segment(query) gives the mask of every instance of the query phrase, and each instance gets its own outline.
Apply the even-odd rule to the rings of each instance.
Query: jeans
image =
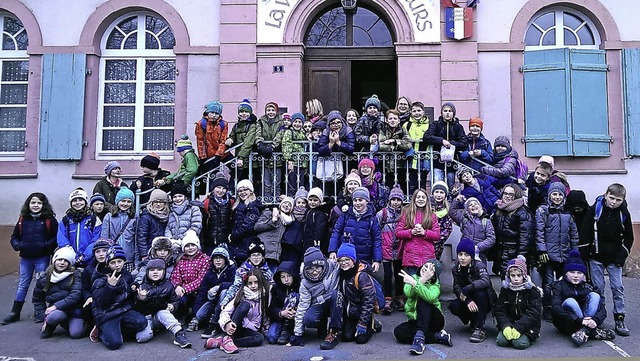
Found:
[[[304,315],[304,324],[305,328],[317,328],[322,325],[326,325],[327,316],[331,318],[329,327],[334,330],[342,330],[343,295],[338,290],[333,290],[330,299],[321,304],[314,304],[308,308]]]
[[[446,182],[450,190],[453,189],[453,186],[455,182],[455,170],[451,167],[450,166],[448,170],[447,168],[446,177]],[[437,181],[444,181],[445,179],[445,172],[443,169],[435,168],[434,166],[433,171],[433,178],[434,182]]]
[[[384,261],[382,262],[384,273],[383,289],[385,297],[393,297],[395,292],[396,297],[404,295],[403,290],[404,283],[402,277],[398,275],[402,267],[402,260],[395,260],[393,261]],[[393,282],[395,278],[395,289],[393,286]]]
[[[551,305],[551,284],[560,277],[564,274],[563,269],[564,266],[562,262],[549,261],[538,269],[541,273],[542,278],[543,298],[543,306],[547,306],[547,307]]]
[[[212,301],[207,301],[196,312],[195,317],[199,322],[202,322],[210,319],[210,318],[213,314],[214,313],[216,304]]]
[[[622,268],[614,264],[609,264],[606,268],[609,276],[609,280],[613,301],[613,312],[623,314],[625,313],[624,293],[624,287],[622,281]],[[604,265],[598,261],[592,260],[589,262],[592,284],[600,294],[604,297],[605,292]]]
[[[82,318],[70,317],[67,312],[60,310],[55,310],[45,317],[45,321],[47,324],[53,326],[54,328],[59,325],[68,330],[71,338],[76,339],[83,337],[83,330],[84,322]]]
[[[600,295],[595,292],[590,292],[587,296],[586,302],[582,306],[573,298],[568,298],[563,301],[562,306],[565,309],[573,312],[578,318],[591,317],[595,315],[598,309],[600,301]]]
[[[476,291],[475,291],[468,295],[466,301],[464,302],[457,298],[450,303],[448,307],[452,314],[460,318],[464,325],[470,321],[475,328],[483,329],[487,314],[491,311],[491,305],[489,295],[487,289],[481,289]],[[472,312],[468,309],[467,302],[470,301],[474,301],[478,308],[478,312]]]
[[[399,343],[407,344],[411,344],[417,331],[419,330],[424,333],[426,343],[435,343],[435,334],[444,328],[445,320],[443,314],[436,306],[421,299],[418,299],[416,306],[416,320],[409,320],[397,326],[394,330],[394,335]]]
[[[99,326],[100,332],[100,338],[107,348],[111,350],[115,350],[121,347],[124,343],[123,336],[124,333],[131,334],[136,334],[148,327],[148,323],[146,317],[137,311],[129,310],[123,314],[105,322]]]
[[[49,263],[50,257],[48,256],[37,258],[20,258],[19,269],[19,284],[16,292],[15,301],[24,302],[31,282],[33,277],[34,272],[37,274],[45,271]]]

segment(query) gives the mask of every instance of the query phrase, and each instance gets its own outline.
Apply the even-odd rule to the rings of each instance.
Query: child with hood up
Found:
[[[531,279],[527,273],[526,259],[520,255],[508,263],[504,280],[497,300],[494,306],[493,312],[497,322],[498,334],[496,341],[499,346],[506,347],[511,346],[517,349],[526,349],[539,337],[541,322],[542,305],[540,289],[532,283]]]
[[[280,202],[279,206],[272,209],[266,209],[260,216],[255,224],[254,229],[256,234],[264,244],[266,261],[272,273],[277,269],[282,251],[281,240],[286,228],[293,222],[293,217],[292,213],[294,200],[290,197],[284,197]]]
[[[185,315],[187,320],[190,320],[192,316],[198,310],[193,308],[195,301],[197,292],[208,269],[210,261],[209,257],[201,252],[199,239],[194,230],[188,230],[181,242],[183,254],[178,259],[170,278],[171,282],[175,287],[175,292],[180,298],[178,311]]]
[[[377,213],[376,217],[381,228],[382,244],[383,269],[384,273],[383,284],[383,288],[385,296],[385,304],[381,312],[384,316],[391,313],[395,304],[396,306],[402,295],[402,279],[399,275],[402,265],[402,256],[400,246],[400,241],[397,237],[396,232],[396,228],[402,209],[402,203],[404,199],[404,193],[398,184],[390,191],[389,201],[388,205]],[[392,287],[395,278],[395,289]]]
[[[57,241],[58,247],[71,246],[74,250],[76,254],[76,266],[82,268],[93,262],[92,257],[92,244],[100,237],[102,224],[100,220],[90,210],[88,206],[88,195],[82,188],[78,188],[70,193],[69,198],[70,207],[66,212],[60,223],[58,228]]]
[[[172,239],[174,242],[182,240],[188,230],[193,230],[198,237],[202,229],[202,214],[199,207],[191,204],[189,201],[189,193],[186,186],[180,183],[174,185],[172,192],[172,201],[168,218],[167,224],[164,235]]]
[[[496,244],[495,231],[489,217],[484,211],[478,199],[472,197],[465,199],[463,208],[460,198],[456,199],[450,212],[451,219],[460,227],[461,233],[461,238],[471,239],[474,243],[476,250],[475,254],[486,266],[487,258],[487,254],[491,248]]]
[[[47,269],[42,277],[37,280],[33,295],[33,302],[36,313],[45,315],[44,324],[42,325],[40,339],[50,338],[58,325],[68,330],[70,337],[74,339],[83,337],[84,332],[81,306],[82,280],[80,271],[75,269],[76,254],[70,246],[60,247],[54,254],[51,265]]]
[[[143,282],[136,287],[137,294],[134,303],[134,309],[143,314],[146,318],[148,323],[146,329],[138,333],[140,339],[139,342],[145,342],[154,337],[154,330],[164,327],[174,335],[174,344],[182,348],[190,348],[192,345],[185,333],[181,325],[172,312],[177,309],[180,299],[176,293],[173,285],[165,276],[165,264],[163,260],[159,258],[148,260],[145,276]]]
[[[135,278],[135,283],[138,284],[142,283],[146,274],[146,269],[148,261],[152,259],[162,259],[165,263],[165,278],[169,280],[177,261],[177,256],[173,251],[172,243],[170,238],[162,236],[158,236],[153,239],[151,247],[145,260],[140,262],[138,272]]]
[[[294,322],[300,298],[299,290],[300,284],[300,269],[294,262],[284,261],[279,265],[277,270],[274,275],[274,285],[271,289],[271,298],[269,308],[269,314],[271,322],[267,335],[267,339],[270,344],[274,344],[285,345],[289,343],[294,329]]]
[[[441,290],[439,276],[442,270],[442,265],[437,259],[430,259],[421,266],[418,274],[410,275],[403,270],[399,273],[404,283],[404,292],[407,298],[405,306],[405,312],[408,320],[397,326],[394,330],[394,335],[400,343],[412,345],[409,350],[410,354],[417,355],[423,354],[427,343],[438,343],[453,346],[450,335],[444,329],[445,322],[439,298]]]

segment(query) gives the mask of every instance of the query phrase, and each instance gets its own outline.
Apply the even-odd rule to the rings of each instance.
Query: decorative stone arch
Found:
[[[42,47],[42,33],[36,18],[29,8],[17,0],[4,0],[0,6],[0,8],[9,12],[16,16],[22,23],[26,30],[29,39],[28,52],[32,48],[38,48]]]
[[[514,19],[510,35],[510,42],[513,44],[521,44],[524,49],[524,36],[527,29],[527,25],[536,13],[545,8],[553,6],[562,6],[578,10],[592,21],[595,25],[599,33],[602,40],[602,47],[607,49],[607,43],[620,42],[620,34],[617,25],[608,9],[599,1],[595,0],[566,0],[562,1],[552,0],[541,0],[536,2],[529,1],[523,6]]]
[[[174,51],[179,52],[179,49],[190,47],[190,41],[187,28],[182,18],[177,10],[166,2],[159,0],[111,0],[101,5],[89,16],[81,33],[79,44],[82,47],[89,47],[94,49],[94,54],[99,56],[101,51],[100,46],[101,40],[106,30],[117,18],[130,12],[141,11],[145,11],[155,13],[166,21],[170,26],[175,38],[176,44]]]
[[[316,16],[332,4],[324,0],[301,0],[295,7],[289,16],[289,20],[285,26],[284,37],[284,43],[289,44],[300,44],[304,43],[304,37],[309,26]],[[362,0],[359,3],[367,5],[378,12],[387,19],[392,32],[395,36],[396,43],[408,43],[413,42],[414,38],[413,30],[404,10],[396,1]]]

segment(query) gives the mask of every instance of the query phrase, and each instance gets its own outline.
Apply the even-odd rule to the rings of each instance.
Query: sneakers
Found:
[[[373,323],[373,328],[372,326],[373,332],[380,333],[383,329],[383,327],[382,323],[374,318]]]
[[[388,315],[392,313],[393,309],[393,298],[391,297],[385,297],[385,302],[384,307],[381,311],[381,314],[386,315]]]
[[[224,336],[221,341],[220,347],[225,353],[229,354],[233,354],[238,352],[238,348],[234,343],[231,337],[229,336]]]
[[[222,343],[223,337],[224,336],[217,336],[215,337],[211,337],[206,340],[205,343],[204,347],[207,349],[211,349],[220,347]]]
[[[483,342],[486,338],[486,332],[484,329],[476,328],[473,332],[469,340],[470,340],[471,343],[479,343]]]
[[[424,338],[419,337],[415,337],[411,346],[409,350],[409,353],[415,355],[422,355],[426,347],[425,345]]]
[[[42,339],[46,339],[51,337],[56,327],[46,323],[46,321],[45,320],[40,337]]]
[[[286,329],[282,329],[281,333],[276,342],[279,345],[286,345],[290,340],[292,334],[290,330]]]
[[[324,341],[320,344],[320,348],[323,350],[330,350],[336,347],[340,341],[338,333],[332,329],[331,328],[327,334]]]
[[[451,336],[452,335],[448,334],[444,329],[434,334],[435,339],[438,343],[449,346],[453,346],[453,344],[451,340]]]
[[[198,330],[199,322],[195,317],[189,322],[189,323],[186,330],[188,332],[194,332]]]
[[[201,334],[201,338],[206,339],[214,337],[214,336],[217,332],[217,329],[215,325],[211,325],[211,323]]]
[[[586,343],[589,337],[586,332],[582,329],[580,329],[571,335],[572,340],[575,345],[579,347]]]
[[[100,335],[99,328],[96,326],[94,326],[89,335],[90,341],[96,343],[100,342],[100,340],[99,333]]]
[[[630,331],[629,330],[626,326],[624,321],[625,319],[625,314],[614,314],[615,324],[615,333],[621,336],[625,337],[630,335]]]
[[[397,310],[403,312],[404,310],[405,303],[405,299],[404,296],[398,296],[395,300],[395,305]]]
[[[594,339],[597,340],[605,340],[609,341],[615,339],[615,334],[613,330],[609,329],[601,328],[597,327],[597,328],[591,330],[591,334]]]
[[[179,330],[175,335],[173,343],[176,345],[180,346],[182,348],[189,348],[193,345],[192,344],[187,337],[184,330]]]

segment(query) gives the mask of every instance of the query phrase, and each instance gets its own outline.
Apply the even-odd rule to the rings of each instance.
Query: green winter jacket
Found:
[[[410,117],[408,121],[402,125],[406,131],[412,141],[421,141],[425,132],[427,131],[430,125],[430,120],[426,116],[418,120]],[[414,143],[414,149],[416,152],[429,150],[433,147],[429,146],[426,146],[420,143]],[[413,161],[410,168],[417,169],[418,165],[418,157],[414,157]]]
[[[292,152],[293,153],[300,153],[305,151],[304,144],[298,143],[294,143],[294,141],[307,141],[307,138],[303,130],[294,130],[292,127],[284,131],[279,132],[274,140],[274,149],[281,145],[282,149],[283,157],[286,161],[292,160]],[[298,160],[298,158],[293,159],[294,162]],[[305,166],[302,163],[301,166]]]
[[[178,170],[176,173],[172,173],[166,177],[169,182],[176,180],[182,180],[185,185],[190,185],[193,179],[196,175],[198,171],[199,165],[199,161],[198,157],[193,149],[184,154],[182,161]]]
[[[283,124],[281,116],[278,113],[272,122],[269,122],[265,115],[258,119],[256,128],[254,126],[255,141],[255,145],[258,146],[264,142],[272,142],[274,153],[276,150],[275,140],[279,132],[281,132],[281,128]],[[254,167],[259,166],[261,162],[257,161],[259,162],[254,162]],[[269,166],[272,166],[272,161],[264,163]],[[280,161],[277,161],[277,167],[282,165]]]
[[[442,312],[441,305],[439,300],[440,292],[440,282],[421,284],[418,275],[411,276],[416,280],[417,283],[415,287],[408,284],[404,284],[404,293],[407,298],[407,301],[405,305],[405,312],[409,320],[416,320],[416,308],[418,297],[429,303],[433,304]]]
[[[250,119],[245,121],[239,120],[233,127],[228,137],[233,140],[232,146],[234,146],[242,143],[242,145],[234,150],[236,157],[243,160],[243,168],[248,168],[248,160],[255,143],[255,140],[257,124],[255,120],[255,116],[252,114]]]

